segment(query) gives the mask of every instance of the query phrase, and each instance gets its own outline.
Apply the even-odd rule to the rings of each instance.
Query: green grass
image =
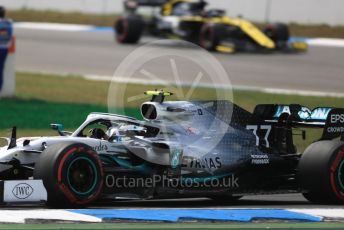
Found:
[[[305,25],[293,23],[292,23],[288,25],[289,27],[290,32],[291,36],[296,37],[316,37],[335,38],[344,38],[344,26],[330,26],[325,24],[313,25]],[[264,28],[265,24],[260,23],[256,23],[260,28]]]
[[[69,12],[69,13],[54,11],[43,11],[27,9],[23,9],[19,10],[9,10],[8,17],[12,18],[13,20],[19,22],[21,21],[38,22],[69,23],[78,24],[83,24],[101,26],[113,26],[115,20],[117,16],[112,14],[107,14],[103,15],[99,14],[89,14],[77,12]],[[289,25],[292,36],[320,37],[339,38],[344,38],[344,26],[313,25],[301,25],[293,23]],[[256,23],[261,27],[264,25],[261,23]]]
[[[52,102],[67,103],[90,104],[102,106],[107,106],[107,99],[108,83],[93,81],[88,81],[76,76],[60,77],[56,75],[32,74],[22,73],[18,73],[16,80],[16,96],[21,99],[31,100],[34,99]]]
[[[316,37],[337,38],[344,38],[344,26],[338,26],[320,25],[316,25],[312,26],[295,24],[291,24],[289,25],[290,31],[292,36],[311,37]]]
[[[110,85],[110,82],[100,81],[92,81],[86,80],[78,76],[67,76],[63,77],[55,75],[36,74],[24,73],[17,73],[17,88],[16,97],[23,99],[35,99],[48,101],[52,102],[92,104],[98,105],[107,106],[108,93]],[[145,90],[160,89],[164,89],[167,91],[173,91],[177,87],[169,85],[154,85],[147,86],[140,84],[135,84],[117,83],[116,88],[126,88],[124,97],[127,98],[134,96],[140,96],[139,100],[126,101],[125,107],[137,108],[144,102],[148,100],[150,97],[144,97],[143,94]],[[200,100],[216,99],[216,89],[200,88],[195,90],[189,99]],[[184,95],[186,95],[189,89],[188,87],[183,87],[181,93],[174,91],[176,94],[168,98],[171,100],[182,100]],[[122,103],[119,102],[113,106],[117,107],[122,107]]]
[[[89,81],[76,76],[62,77],[55,75],[34,74],[26,73],[17,73],[17,90],[16,94],[19,99],[31,100],[33,99],[52,102],[63,103],[89,104],[106,107],[110,82],[98,81]],[[344,101],[342,98],[320,97],[313,97],[294,95],[275,94],[252,91],[235,90],[233,93],[235,103],[252,112],[256,104],[264,103],[267,104],[272,103],[287,104],[298,103],[311,108],[321,106],[344,107]],[[159,85],[153,86],[151,85],[147,86],[139,84],[131,84],[117,83],[118,88],[126,87],[125,97],[129,97],[133,96],[142,95],[145,90],[165,88],[168,90],[173,90],[173,86],[163,86]],[[215,89],[199,88],[192,93],[191,100],[207,100],[216,98],[216,93]],[[127,107],[136,108],[149,97],[144,97],[138,100],[135,100],[126,104]],[[167,99],[171,100],[178,99],[178,93]],[[186,87],[182,88],[184,95],[189,89]]]
[[[61,12],[48,10],[44,11],[35,10],[27,9],[23,9],[19,10],[8,10],[8,17],[18,22],[24,21],[27,22],[46,22],[57,23],[78,24],[82,24],[100,26],[113,26],[116,16],[112,14],[101,15],[99,14],[88,14],[77,12]]]
[[[255,105],[260,104],[295,104],[295,103],[303,105],[312,109],[312,108],[325,106],[334,107],[344,107],[344,98],[320,97],[308,96],[292,95],[274,94],[259,92],[251,91],[234,91],[234,99],[235,103],[241,106],[250,111],[253,111]]]
[[[107,107],[88,104],[79,104],[57,103],[35,99],[31,100],[16,99],[16,100],[7,99],[0,101],[0,107],[1,111],[6,111],[1,116],[0,129],[4,129],[15,125],[23,129],[29,129],[33,128],[42,129],[48,128],[50,123],[63,123],[67,129],[68,128],[75,127],[75,124],[80,124],[90,111],[108,112],[106,108]]]

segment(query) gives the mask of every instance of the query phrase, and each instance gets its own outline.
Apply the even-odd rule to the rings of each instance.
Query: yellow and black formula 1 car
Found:
[[[303,51],[307,50],[307,44],[299,41],[290,42],[290,34],[287,25],[279,23],[267,25],[265,29],[261,30],[249,21],[241,18],[232,18],[225,15],[225,11],[218,9],[206,9],[207,2],[203,0],[196,1],[194,0],[124,0],[125,14],[115,21],[114,29],[116,38],[119,43],[137,43],[145,32],[154,36],[169,38],[177,38],[189,41],[199,45],[208,50],[229,53],[240,51],[294,51]],[[144,17],[137,13],[137,9],[142,6],[146,6],[156,8],[151,18]]]

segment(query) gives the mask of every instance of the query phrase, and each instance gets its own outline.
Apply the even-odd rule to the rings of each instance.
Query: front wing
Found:
[[[0,203],[39,203],[47,201],[47,192],[43,184],[42,180],[2,180],[0,183]]]

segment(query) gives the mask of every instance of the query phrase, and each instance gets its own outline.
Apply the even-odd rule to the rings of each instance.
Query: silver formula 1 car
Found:
[[[86,206],[98,200],[125,198],[149,199],[191,197],[205,197],[227,201],[234,201],[245,195],[273,193],[302,193],[311,202],[344,204],[344,109],[322,107],[311,110],[300,105],[257,105],[253,114],[228,101],[203,101],[199,102],[179,101],[163,101],[170,93],[149,90],[147,94],[152,95],[152,100],[143,104],[141,110],[143,121],[128,117],[112,114],[92,113],[78,129],[71,133],[65,132],[61,124],[53,124],[52,128],[58,131],[61,136],[51,137],[33,137],[16,139],[16,129],[13,128],[11,138],[5,138],[8,144],[0,149],[0,161],[1,197],[3,202],[18,202],[47,200],[48,205],[56,207],[75,207]],[[322,136],[301,153],[296,148],[293,137],[300,134],[302,127],[322,129]],[[306,134],[302,130],[301,137],[306,138]]]

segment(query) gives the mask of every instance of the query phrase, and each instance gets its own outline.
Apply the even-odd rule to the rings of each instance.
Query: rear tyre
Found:
[[[274,41],[277,49],[283,49],[287,47],[287,44],[290,37],[290,34],[289,29],[287,25],[282,23],[277,23],[275,24],[270,24],[265,27],[264,32],[264,33]]]
[[[222,30],[220,25],[214,24],[204,24],[201,29],[200,33],[200,37],[199,42],[201,47],[207,50],[211,51],[215,51],[217,46],[220,44],[221,40],[221,36]]]
[[[42,179],[48,194],[48,206],[60,208],[73,207],[83,207],[88,205],[98,198],[103,188],[103,174],[102,165],[98,155],[92,148],[84,144],[78,143],[68,143],[57,144],[47,148],[41,155],[35,166],[33,177],[36,179]]]
[[[301,188],[306,191],[303,195],[308,200],[315,203],[325,203],[344,204],[344,142],[338,141],[320,141],[312,144],[307,148],[303,154],[299,163],[299,176]]]
[[[145,24],[141,16],[137,15],[128,15],[130,16],[120,17],[115,23],[114,28],[116,39],[119,43],[130,44],[137,43],[140,39],[142,35],[144,28]]]

